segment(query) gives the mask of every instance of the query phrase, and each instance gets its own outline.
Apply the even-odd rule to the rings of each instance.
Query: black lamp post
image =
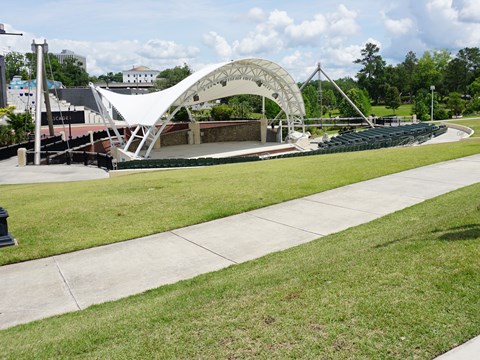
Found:
[[[0,207],[0,247],[10,246],[15,245],[15,242],[12,236],[8,231],[7,218],[9,216],[7,211],[4,208]]]

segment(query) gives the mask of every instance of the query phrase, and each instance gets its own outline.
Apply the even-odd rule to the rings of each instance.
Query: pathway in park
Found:
[[[0,267],[0,329],[67,312],[81,310],[91,305],[117,299],[192,277],[263,256],[269,253],[286,249],[364,223],[465,186],[480,182],[480,154],[422,167],[374,179],[218,220],[132,240],[61,255]],[[480,336],[442,356],[442,360],[449,359],[470,359],[469,354],[480,354]]]

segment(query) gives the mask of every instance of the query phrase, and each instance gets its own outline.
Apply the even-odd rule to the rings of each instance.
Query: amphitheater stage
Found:
[[[205,143],[197,145],[182,145],[170,146],[156,149],[150,153],[150,159],[193,158],[202,158],[206,157],[217,158],[235,157],[242,156],[267,156],[275,154],[289,153],[298,150],[294,145],[285,143],[284,144],[272,143],[264,143],[253,141],[244,141],[240,142],[231,142]]]

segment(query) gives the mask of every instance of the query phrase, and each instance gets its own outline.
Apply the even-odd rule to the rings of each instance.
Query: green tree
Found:
[[[350,99],[358,108],[364,115],[368,115],[370,111],[371,107],[370,98],[368,97],[368,93],[364,90],[354,88],[349,90],[346,94]],[[339,110],[342,117],[358,117],[360,116],[352,106],[343,98],[339,106]]]
[[[358,89],[358,85],[356,81],[353,79],[349,77],[344,77],[346,78],[340,78],[335,81],[337,85],[341,88],[344,93],[348,93],[348,91],[355,88]],[[338,105],[343,101],[343,97],[340,92],[336,91],[335,89],[334,94],[336,98],[336,104]],[[328,89],[325,86],[324,89]]]
[[[14,135],[14,142],[20,142],[25,140],[28,133],[34,130],[34,125],[31,114],[28,112],[19,113],[15,113],[12,111],[7,112],[7,120],[8,128],[13,131]]]
[[[358,83],[361,89],[366,89],[370,97],[374,99],[378,103],[382,97],[382,92],[381,88],[384,83],[385,69],[386,63],[379,54],[380,50],[378,46],[372,43],[367,43],[364,49],[361,50],[361,58],[354,61],[354,63],[363,65],[363,67],[357,74]]]
[[[109,72],[106,74],[100,75],[97,79],[105,82],[107,87],[108,87],[109,84],[115,82],[121,83],[123,80],[123,76],[122,72],[112,73],[114,72]]]
[[[262,97],[257,95],[249,94],[240,94],[242,95],[237,95],[230,97],[226,99],[228,103],[237,104],[245,104],[250,110],[248,111],[252,112],[261,113],[262,109]]]
[[[480,98],[478,97],[474,97],[466,104],[466,108],[464,112],[464,114],[474,114],[480,112]]]
[[[84,86],[88,84],[89,80],[88,73],[80,66],[82,65],[76,58],[66,58],[62,64],[60,64],[56,56],[50,53],[45,58],[47,78],[62,82],[66,86]],[[29,78],[28,73],[30,69],[32,72],[32,78],[36,78],[36,54],[32,53],[27,53],[24,55],[13,52],[6,55],[6,71],[7,79],[10,80],[15,75],[21,75],[23,80],[27,80]]]
[[[310,84],[306,85],[304,89],[302,90],[302,94],[304,101],[306,114],[306,118],[318,118],[321,114],[318,99],[319,94],[318,93],[318,88],[314,84],[310,83]]]
[[[54,79],[63,83],[63,85],[69,87],[84,86],[88,85],[89,78],[87,73],[81,66],[77,59],[73,58],[66,58],[60,66],[56,73],[54,73]]]
[[[184,107],[183,107],[177,111],[172,120],[174,122],[186,122],[190,120],[189,117],[189,115],[187,109]]]
[[[12,144],[14,141],[14,135],[9,127],[5,125],[0,125],[0,147],[6,146]]]
[[[183,66],[177,66],[173,68],[166,69],[160,72],[154,84],[154,90],[163,90],[173,86],[180,82],[187,77],[193,73],[191,69],[185,62]]]
[[[239,96],[236,96],[229,99],[228,106],[232,109],[231,113],[229,117],[231,117],[241,119],[246,119],[250,117],[253,110],[253,109],[249,101]]]
[[[445,82],[448,90],[452,92],[458,92],[465,91],[466,84],[465,69],[465,62],[458,58],[456,58],[451,60],[445,72]]]
[[[415,96],[415,100],[412,112],[417,115],[417,119],[421,121],[429,121],[431,117],[431,93],[424,89],[420,89]],[[439,110],[440,109],[438,100],[435,95],[433,105],[434,112],[434,116],[440,113]]]
[[[403,62],[397,66],[397,76],[396,78],[398,82],[396,85],[399,90],[401,94],[408,94],[410,104],[413,100],[414,90],[414,77],[417,69],[418,61],[416,54],[411,51],[407,53]]]
[[[444,86],[441,83],[443,78],[443,74],[441,72],[441,67],[436,64],[434,52],[426,51],[423,55],[418,61],[415,74],[414,83],[415,93],[422,89],[428,91],[431,85],[435,85],[438,94]]]
[[[225,104],[219,104],[221,105],[214,106],[211,110],[211,116],[214,121],[230,120],[233,111],[231,107]]]
[[[266,98],[265,101],[265,116],[269,119],[274,119],[281,110],[280,106],[275,102],[270,99]],[[285,118],[285,114],[281,114],[280,118]]]
[[[467,47],[460,50],[457,54],[457,58],[461,60],[464,65],[464,89],[461,90],[466,94],[468,85],[472,83],[477,77],[480,77],[480,49],[476,47],[472,48]]]
[[[401,100],[399,91],[397,87],[393,86],[389,86],[387,89],[385,99],[386,106],[388,109],[392,109],[395,115],[396,108],[397,110],[401,104]]]
[[[13,76],[17,75],[21,76],[23,80],[28,80],[28,65],[27,60],[23,54],[16,52],[10,52],[5,55],[5,70],[7,83],[12,80]]]
[[[447,103],[448,108],[452,111],[453,115],[458,116],[462,114],[465,108],[465,100],[462,99],[462,95],[457,92],[453,92],[449,94],[449,97]]]
[[[469,93],[474,97],[479,97],[480,95],[480,77],[478,78],[476,78],[469,86]]]
[[[335,107],[336,109],[337,103],[336,98],[333,90],[331,89],[322,92],[322,105],[326,108],[327,112],[331,112]]]

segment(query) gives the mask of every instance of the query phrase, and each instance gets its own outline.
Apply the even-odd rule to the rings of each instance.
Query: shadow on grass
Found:
[[[480,239],[480,224],[469,224],[467,225],[460,226],[447,229],[434,230],[433,233],[438,233],[442,234],[438,237],[439,240],[448,241],[471,240]]]
[[[408,238],[401,238],[393,240],[384,243],[378,244],[372,247],[376,249],[388,247],[389,246],[400,242]]]
[[[447,241],[475,240],[480,239],[480,223],[478,224],[471,224],[455,227],[444,229],[437,229],[431,232],[437,235],[436,240]],[[411,237],[402,237],[404,238],[399,238],[379,244],[372,247],[378,249],[388,247],[395,244],[399,243],[403,241],[411,239]]]

